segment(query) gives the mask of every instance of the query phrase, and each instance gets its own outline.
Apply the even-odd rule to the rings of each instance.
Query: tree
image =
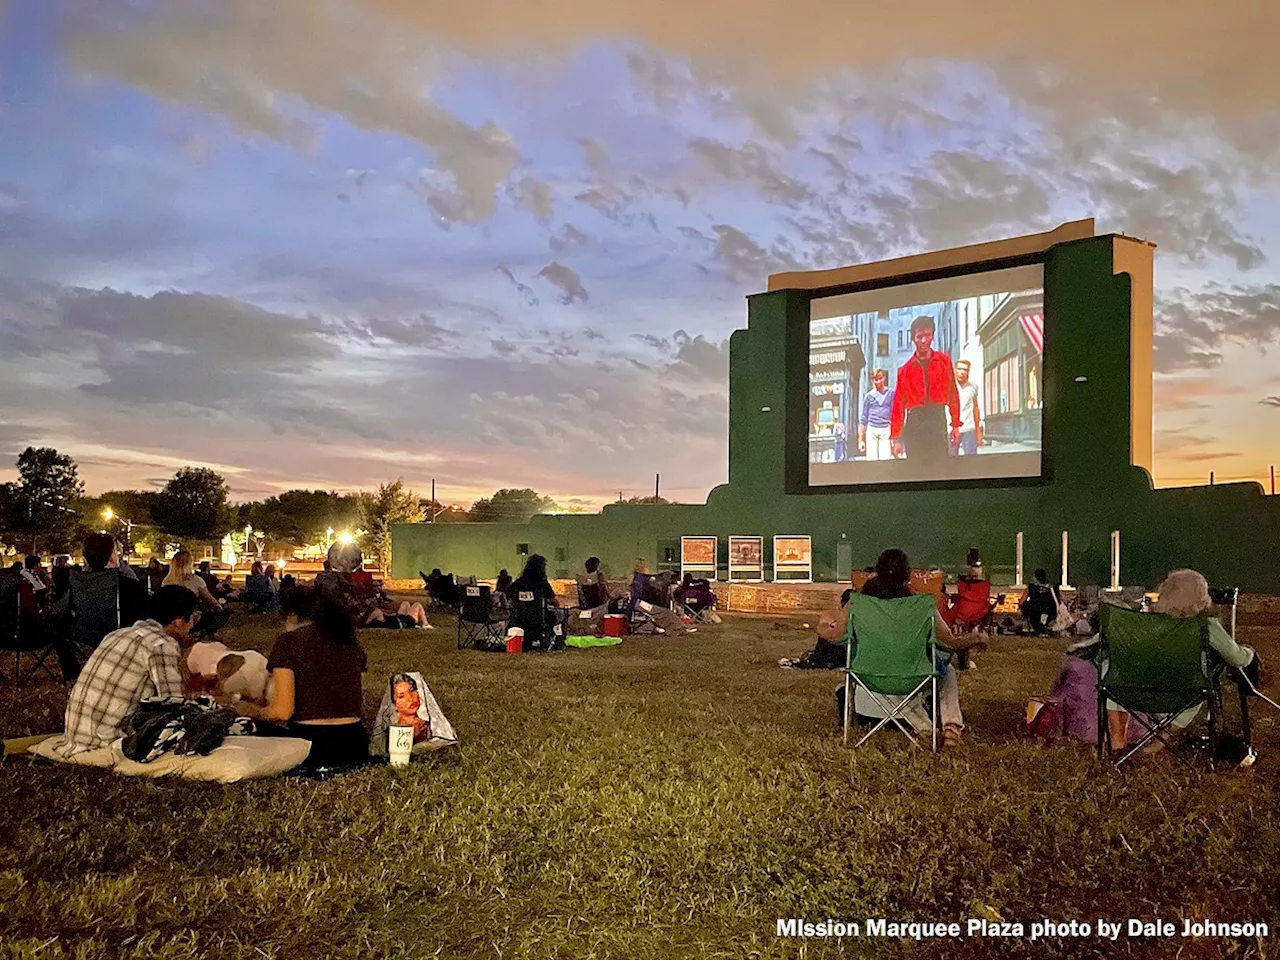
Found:
[[[548,497],[543,497],[530,488],[508,489],[497,490],[490,498],[482,498],[474,503],[469,512],[469,517],[472,522],[524,522],[536,515],[558,509],[555,501]]]
[[[343,531],[357,526],[360,519],[359,496],[331,492],[294,489],[257,503],[241,505],[240,528],[249,523],[256,530],[264,532],[271,538],[301,546],[324,538],[326,530]]]
[[[660,496],[649,495],[645,496],[631,497],[621,502],[628,504],[668,504],[672,502]]]
[[[126,553],[132,553],[142,541],[149,543],[154,539],[154,526],[151,516],[151,507],[159,491],[113,490],[93,498],[87,498],[80,503],[82,519],[81,535],[97,530],[105,530],[116,535]]]
[[[75,461],[68,455],[59,454],[55,449],[27,447],[17,458],[18,481],[0,485],[0,511],[3,515],[5,528],[20,541],[25,538],[30,545],[29,553],[38,553],[41,540],[55,549],[64,549],[71,543],[81,522],[77,506],[84,490]]]
[[[361,493],[359,498],[360,510],[360,526],[365,532],[360,546],[376,557],[379,568],[386,577],[390,569],[391,559],[391,525],[399,523],[416,523],[421,521],[423,513],[418,496],[412,490],[406,489],[402,479],[397,479],[394,483],[381,485],[375,493]]]
[[[212,469],[184,467],[180,469],[155,498],[151,507],[152,519],[163,532],[181,540],[214,541],[219,539],[235,525],[235,514],[227,505],[228,489],[223,477]]]
[[[143,525],[147,526],[152,525],[151,508],[156,498],[160,495],[158,491],[127,490],[107,491],[96,498],[101,508],[110,507],[115,516],[127,521],[135,526]]]

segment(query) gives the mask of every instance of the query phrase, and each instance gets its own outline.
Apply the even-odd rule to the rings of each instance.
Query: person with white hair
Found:
[[[1100,637],[1096,634],[1069,649],[1048,697],[1034,701],[1046,713],[1043,717],[1037,712],[1036,729],[1051,736],[1064,737],[1092,744],[1097,742],[1096,661]],[[1179,618],[1196,617],[1211,610],[1213,604],[1206,579],[1194,570],[1180,569],[1171,572],[1159,586],[1159,598],[1152,608],[1153,612]],[[1260,664],[1256,651],[1235,641],[1215,616],[1208,619],[1208,643],[1225,665],[1244,671],[1257,687]],[[1145,726],[1114,703],[1108,703],[1108,730],[1113,751],[1123,749],[1127,742],[1142,737]],[[1189,725],[1198,714],[1200,708],[1190,708],[1172,722],[1179,731]],[[1161,741],[1153,740],[1151,749],[1159,750]],[[1213,665],[1206,661],[1206,675]],[[1052,723],[1046,723],[1045,717],[1052,717]]]

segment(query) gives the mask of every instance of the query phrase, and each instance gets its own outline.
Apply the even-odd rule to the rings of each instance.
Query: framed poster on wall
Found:
[[[681,537],[681,575],[688,573],[710,580],[717,580],[717,564],[718,538],[713,536]]]
[[[812,542],[810,536],[775,536],[773,541],[774,553],[774,581],[803,582],[812,582]]]
[[[730,536],[729,541],[728,580],[739,582],[762,582],[764,578],[763,536]]]

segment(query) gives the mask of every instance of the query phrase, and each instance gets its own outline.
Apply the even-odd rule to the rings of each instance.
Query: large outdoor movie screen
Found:
[[[1043,266],[1031,265],[812,300],[809,339],[808,473],[810,486],[1038,477],[1041,473],[1044,325]]]

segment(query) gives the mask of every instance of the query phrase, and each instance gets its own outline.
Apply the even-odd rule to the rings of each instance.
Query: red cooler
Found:
[[[602,632],[603,636],[612,637],[621,637],[627,635],[627,616],[616,614],[607,614],[603,617],[602,626]]]
[[[524,632],[522,628],[512,628],[508,631],[507,640],[507,650],[508,654],[517,653],[523,652]]]

